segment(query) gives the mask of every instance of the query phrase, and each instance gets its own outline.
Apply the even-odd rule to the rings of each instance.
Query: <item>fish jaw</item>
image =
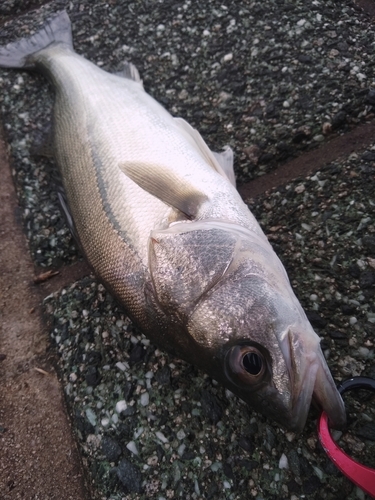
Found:
[[[336,428],[341,429],[345,427],[346,421],[345,407],[340,394],[337,389],[320,346],[320,340],[309,323],[304,313],[301,313],[301,322],[298,328],[291,327],[286,338],[289,350],[289,358],[287,350],[282,346],[283,353],[290,370],[291,391],[293,405],[291,419],[291,426],[297,431],[301,431],[304,425],[312,399],[321,409],[326,412],[332,425]]]
[[[346,425],[346,417],[345,406],[341,396],[337,389],[330,372],[325,362],[320,363],[315,382],[313,394],[313,401],[326,412],[331,426],[336,429],[345,429]],[[320,352],[322,358],[324,353]]]
[[[288,415],[288,404],[290,404],[290,410],[287,427],[295,432],[301,432],[306,421],[311,402],[314,401],[320,408],[326,412],[333,427],[340,429],[344,428],[346,423],[345,407],[341,396],[336,387],[321,349],[319,339],[306,319],[303,326],[305,334],[292,333],[290,329],[284,343],[288,343],[288,349],[282,348],[285,357],[286,363],[290,370],[290,396],[282,393],[281,387],[278,387],[279,397]],[[302,331],[302,325],[298,330]]]

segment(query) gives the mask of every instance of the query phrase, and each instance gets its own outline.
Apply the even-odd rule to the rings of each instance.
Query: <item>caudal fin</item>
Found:
[[[30,56],[35,53],[45,48],[55,42],[61,42],[66,44],[73,48],[71,25],[69,17],[65,9],[47,21],[41,29],[35,34],[28,38],[23,38],[0,48],[0,67],[9,68],[19,68],[32,69],[33,65]]]

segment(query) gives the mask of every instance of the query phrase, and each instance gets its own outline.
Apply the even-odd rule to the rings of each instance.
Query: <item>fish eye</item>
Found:
[[[226,356],[226,372],[230,379],[231,378],[234,383],[243,385],[244,383],[248,386],[255,388],[267,378],[268,370],[268,364],[265,353],[263,353],[261,348],[254,345],[237,345],[230,348]]]
[[[255,376],[259,374],[262,370],[263,362],[263,360],[261,356],[258,352],[251,351],[244,354],[242,358],[242,363],[245,370],[250,374]]]

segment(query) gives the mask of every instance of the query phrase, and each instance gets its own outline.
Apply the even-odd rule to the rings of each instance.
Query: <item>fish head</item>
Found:
[[[288,429],[298,432],[303,430],[312,398],[327,412],[332,426],[342,428],[345,424],[345,408],[340,395],[336,388],[320,347],[320,341],[293,292],[285,270],[264,235],[227,223],[213,222],[209,225],[200,222],[184,223],[179,223],[164,231],[155,232],[150,239],[150,267],[157,298],[162,309],[185,327],[187,341],[179,352],[180,356],[198,366],[246,402],[251,408],[264,414]]]

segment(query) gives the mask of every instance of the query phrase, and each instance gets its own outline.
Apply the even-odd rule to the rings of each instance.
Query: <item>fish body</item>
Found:
[[[61,173],[66,199],[62,201],[72,228],[87,259],[98,277],[124,307],[131,318],[153,342],[201,368],[253,407],[289,429],[300,431],[304,426],[312,397],[326,410],[333,425],[341,428],[345,423],[345,409],[319,346],[320,339],[313,330],[292,290],[285,270],[254,217],[235,189],[232,151],[228,148],[222,153],[212,153],[197,131],[182,119],[173,117],[144,90],[136,69],[128,63],[122,76],[109,74],[74,52],[68,15],[62,11],[32,37],[0,48],[0,66],[40,70],[50,79],[55,91],[53,130],[54,155]]]

